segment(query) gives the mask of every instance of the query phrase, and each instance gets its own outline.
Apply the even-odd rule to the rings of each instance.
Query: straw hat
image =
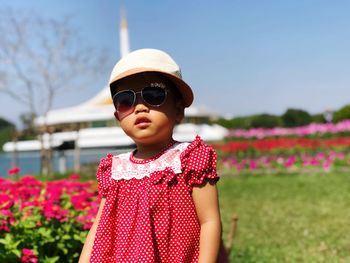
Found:
[[[188,84],[182,80],[181,71],[179,67],[173,59],[166,53],[160,50],[154,49],[139,49],[128,54],[121,59],[117,63],[114,67],[111,74],[109,83],[112,93],[112,85],[124,78],[141,73],[148,72],[158,72],[163,74],[171,80],[180,92],[183,98],[185,107],[189,107],[193,101],[193,94],[192,90]]]

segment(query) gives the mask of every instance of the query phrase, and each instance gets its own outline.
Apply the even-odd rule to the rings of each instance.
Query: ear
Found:
[[[117,121],[120,121],[118,114],[117,110],[116,112],[115,110],[114,115]]]
[[[185,108],[182,100],[178,101],[177,100],[175,107],[176,111],[176,115],[175,120],[176,120],[176,124],[180,124],[184,117],[184,112]]]

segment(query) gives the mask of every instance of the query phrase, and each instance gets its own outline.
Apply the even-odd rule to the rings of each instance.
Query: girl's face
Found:
[[[173,129],[176,123],[178,123],[183,119],[184,109],[181,101],[175,99],[175,94],[161,75],[151,72],[136,75],[130,78],[122,80],[118,84],[118,92],[126,90],[131,90],[135,92],[140,92],[143,88],[153,86],[160,86],[164,87],[168,90],[165,101],[159,106],[152,106],[143,101],[140,93],[137,93],[135,103],[133,109],[125,115],[115,112],[115,116],[119,121],[121,127],[127,135],[133,139],[138,146],[143,145],[157,145],[158,147],[163,146],[163,147],[172,141]]]

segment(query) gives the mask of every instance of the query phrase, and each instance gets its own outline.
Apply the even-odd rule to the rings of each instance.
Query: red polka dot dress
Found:
[[[162,262],[191,263],[198,262],[200,226],[191,194],[193,185],[202,184],[205,178],[214,180],[218,180],[216,169],[216,153],[212,148],[204,144],[198,136],[192,143],[175,143],[153,158],[141,161],[133,159],[133,153],[122,154],[115,156],[109,154],[101,162],[97,174],[100,195],[107,199],[97,229],[90,262],[120,262],[127,263],[132,262],[147,263]]]

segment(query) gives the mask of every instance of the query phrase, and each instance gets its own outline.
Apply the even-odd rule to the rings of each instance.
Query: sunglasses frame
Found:
[[[117,108],[115,103],[114,102],[114,98],[115,100],[116,96],[124,92],[132,92],[134,96],[133,97],[133,101],[130,107],[130,109],[122,112],[120,113],[128,112],[131,110],[130,114],[135,107],[135,105],[137,98],[137,94],[140,94],[143,102],[152,107],[159,107],[163,105],[167,99],[168,93],[171,90],[167,88],[165,84],[161,83],[151,83],[151,84],[144,87],[140,90],[141,91],[135,92],[135,91],[130,89],[128,90],[123,90],[118,92],[113,95],[112,100],[116,110],[119,115],[119,112]],[[143,94],[144,90],[148,88],[157,88],[163,90],[164,90],[164,100],[159,104],[152,104],[146,101]]]

